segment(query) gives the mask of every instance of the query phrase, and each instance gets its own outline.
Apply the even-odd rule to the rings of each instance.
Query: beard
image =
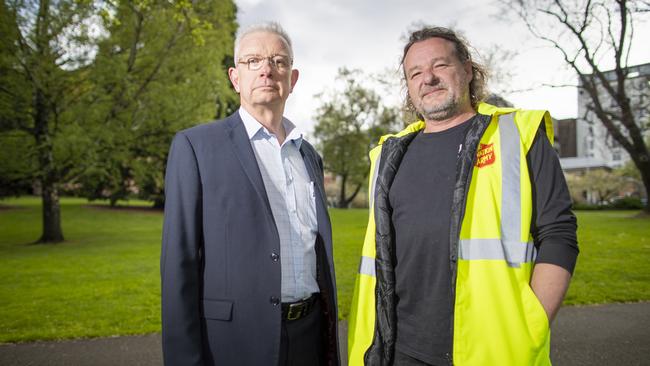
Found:
[[[448,93],[443,101],[436,103],[428,103],[421,99],[419,103],[416,107],[417,112],[421,114],[426,119],[424,120],[436,121],[448,119],[459,113],[460,99],[454,93],[450,93],[448,88],[447,91]]]

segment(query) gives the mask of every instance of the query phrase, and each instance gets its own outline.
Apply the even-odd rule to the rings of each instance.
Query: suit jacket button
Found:
[[[279,259],[279,255],[277,253],[273,252],[272,254],[271,252],[270,258],[273,260],[271,261],[277,262]]]
[[[279,305],[280,303],[280,299],[278,297],[272,296],[270,298],[270,303],[275,306]]]

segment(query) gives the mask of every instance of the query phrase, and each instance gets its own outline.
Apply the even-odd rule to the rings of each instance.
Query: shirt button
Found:
[[[273,260],[271,261],[277,262],[279,259],[279,255],[277,253],[273,252],[272,254],[271,252],[270,258]]]
[[[274,306],[276,306],[280,304],[280,299],[278,297],[272,296],[270,298],[270,303]]]

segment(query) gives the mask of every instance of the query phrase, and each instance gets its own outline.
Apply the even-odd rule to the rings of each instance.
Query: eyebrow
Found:
[[[241,60],[242,59],[250,57],[261,57],[261,55],[260,54],[256,54],[253,53],[249,54],[245,54],[240,56]]]
[[[429,65],[433,64],[438,61],[442,60],[443,61],[447,61],[447,58],[445,57],[434,57],[428,61]],[[422,66],[419,64],[417,64],[406,70],[407,74],[408,75],[416,69]]]
[[[242,60],[243,58],[254,57],[273,57],[280,56],[290,58],[290,56],[288,55],[278,53],[267,56],[263,56],[260,54],[256,53],[253,53],[249,54],[245,54],[241,56]]]

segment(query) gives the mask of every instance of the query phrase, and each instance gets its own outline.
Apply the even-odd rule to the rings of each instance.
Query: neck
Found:
[[[280,145],[283,143],[286,137],[286,132],[282,122],[284,105],[272,106],[251,106],[242,104],[242,107],[268,130],[276,136]]]
[[[437,120],[433,120],[425,119],[426,127],[425,125],[424,133],[441,132],[459,125],[468,120],[476,114],[475,110],[471,109],[464,112],[460,113],[448,118]]]

